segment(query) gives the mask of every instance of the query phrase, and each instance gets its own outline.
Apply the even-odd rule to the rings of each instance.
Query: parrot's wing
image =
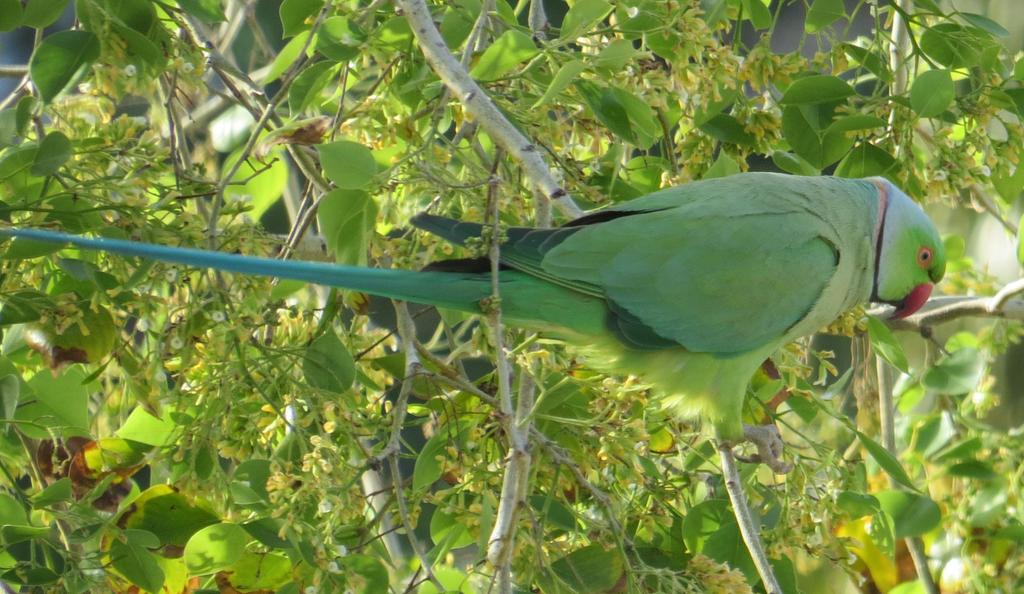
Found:
[[[622,340],[639,348],[661,348],[673,342],[693,351],[726,354],[739,354],[779,340],[812,309],[835,274],[840,253],[834,231],[813,213],[800,208],[731,214],[720,208],[709,214],[706,209],[678,208],[623,217],[584,227],[544,253],[541,264],[545,275],[569,283],[598,288],[607,300]]]

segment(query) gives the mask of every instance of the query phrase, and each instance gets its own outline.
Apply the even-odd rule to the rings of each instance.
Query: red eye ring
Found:
[[[933,257],[933,253],[931,249],[923,246],[919,248],[917,255],[917,263],[921,268],[926,269],[930,266]]]

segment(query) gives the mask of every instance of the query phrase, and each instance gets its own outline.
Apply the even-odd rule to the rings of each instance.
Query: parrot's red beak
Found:
[[[933,285],[929,283],[924,283],[915,287],[900,303],[896,304],[896,309],[889,319],[902,319],[911,315],[920,309],[928,300],[933,289]]]

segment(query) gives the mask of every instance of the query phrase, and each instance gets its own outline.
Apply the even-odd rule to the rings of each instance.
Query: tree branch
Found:
[[[1024,299],[1015,298],[1024,293],[1024,279],[1018,279],[1004,286],[995,295],[988,297],[946,296],[933,298],[915,314],[904,319],[887,319],[888,326],[895,330],[913,331],[928,336],[932,326],[967,317],[1001,318],[1011,320],[1024,320]],[[892,309],[888,307],[879,307],[868,311],[869,314],[884,318]]]
[[[742,537],[747,548],[750,553],[767,594],[784,594],[779,584],[765,552],[759,533],[759,526],[756,525],[743,489],[731,444],[719,441],[716,445],[719,451],[726,488]]]
[[[493,528],[488,540],[487,559],[494,566],[499,594],[512,594],[511,559],[515,535],[515,521],[527,490],[531,458],[527,437],[529,430],[523,432],[516,421],[520,413],[527,416],[529,407],[523,410],[521,405],[514,409],[511,392],[511,366],[505,351],[500,292],[500,246],[502,242],[498,189],[500,181],[496,173],[504,151],[499,149],[494,159],[488,191],[488,216],[490,223],[489,259],[491,264],[491,294],[484,307],[487,321],[492,331],[496,362],[495,369],[501,423],[509,443],[501,492]],[[526,381],[530,386],[519,397],[528,397],[532,403],[532,383],[525,372],[520,377],[520,390]]]
[[[433,21],[430,11],[423,0],[396,0],[410,24],[424,55],[431,67],[444,83],[494,140],[500,146],[521,164],[528,180],[549,200],[553,201],[562,212],[573,219],[583,213],[559,182],[540,154],[535,144],[528,139],[503,115],[483,89],[472,79],[467,71],[450,52]]]
[[[888,362],[880,357],[876,357],[876,370],[878,382],[880,429],[883,447],[892,455],[897,456],[895,434],[895,406],[893,394],[894,386],[892,370]],[[927,562],[927,557],[922,539],[918,537],[909,537],[904,540],[912,559],[917,575],[927,594],[940,594]],[[895,489],[898,485],[890,474],[889,479],[890,487]]]
[[[437,588],[443,589],[442,585],[434,574],[431,562],[422,548],[415,532],[415,526],[411,521],[401,484],[401,474],[398,463],[401,448],[400,433],[403,426],[414,379],[419,373],[421,369],[415,337],[415,325],[404,302],[394,302],[397,320],[397,329],[405,359],[404,375],[397,400],[393,409],[392,429],[388,444],[380,455],[388,461],[400,518],[406,530],[407,538],[427,577]]]

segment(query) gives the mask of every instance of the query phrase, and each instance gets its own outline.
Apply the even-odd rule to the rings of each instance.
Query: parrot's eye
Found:
[[[932,249],[925,247],[921,247],[918,251],[917,257],[917,261],[920,267],[926,269],[931,263],[933,256]]]

